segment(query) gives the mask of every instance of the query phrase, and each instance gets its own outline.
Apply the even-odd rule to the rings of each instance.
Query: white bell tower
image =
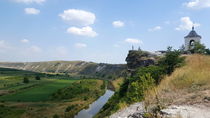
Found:
[[[189,51],[190,50],[194,47],[194,43],[196,42],[200,42],[200,41],[202,37],[196,33],[195,29],[194,31],[194,27],[193,25],[192,29],[188,35],[184,37],[185,41],[185,51]]]

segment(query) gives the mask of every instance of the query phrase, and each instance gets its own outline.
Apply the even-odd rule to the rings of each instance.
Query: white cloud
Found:
[[[76,27],[71,27],[67,29],[67,32],[72,34],[77,35],[91,37],[96,37],[98,34],[94,31],[93,30],[91,27],[87,26],[85,27],[80,28]]]
[[[151,32],[153,31],[157,31],[162,29],[162,27],[160,26],[156,26],[147,30]]]
[[[66,21],[72,25],[87,26],[93,24],[94,24],[96,18],[94,13],[89,12],[87,11],[75,9],[69,9],[67,10],[63,10],[65,11],[61,14],[59,14],[60,17],[65,21]]]
[[[13,0],[16,2],[28,4],[35,3],[40,4],[46,1],[47,0]]]
[[[88,46],[86,44],[82,43],[76,43],[75,46],[77,48],[86,48]]]
[[[115,21],[111,24],[116,28],[124,27],[124,22],[120,21]]]
[[[24,10],[26,14],[37,15],[40,13],[40,10],[33,8],[25,8]]]
[[[42,52],[42,49],[40,47],[36,46],[31,46],[29,49],[30,52],[34,53],[38,53]]]
[[[192,26],[197,27],[201,25],[198,23],[193,23],[190,18],[191,17],[183,17],[180,19],[181,23],[178,27],[175,28],[175,30],[191,30],[192,28]]]
[[[135,44],[143,44],[143,42],[141,40],[133,38],[127,38],[125,41],[125,42]]]
[[[192,0],[186,3],[184,3],[185,6],[189,8],[197,9],[206,8],[210,7],[210,0]]]
[[[23,43],[28,43],[30,41],[27,39],[26,39],[19,40]]]

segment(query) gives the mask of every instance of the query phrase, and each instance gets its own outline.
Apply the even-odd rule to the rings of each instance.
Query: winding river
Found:
[[[88,109],[84,109],[79,112],[74,118],[91,118],[99,112],[99,111],[108,100],[114,93],[114,92],[110,90],[106,90],[105,94],[98,99],[94,102],[91,104],[90,104]]]

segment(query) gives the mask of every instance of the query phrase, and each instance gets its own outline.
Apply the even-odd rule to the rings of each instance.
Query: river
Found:
[[[84,109],[79,112],[74,118],[91,118],[99,112],[99,111],[108,100],[114,93],[114,92],[110,90],[106,90],[105,94],[97,99],[96,101],[91,104],[90,104],[88,109]]]

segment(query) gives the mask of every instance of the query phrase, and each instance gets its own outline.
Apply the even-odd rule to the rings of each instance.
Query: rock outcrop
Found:
[[[139,67],[146,67],[144,66],[154,65],[156,60],[155,58],[157,57],[156,55],[149,52],[138,50],[130,50],[126,59],[127,65],[128,70],[130,71],[134,71]]]

